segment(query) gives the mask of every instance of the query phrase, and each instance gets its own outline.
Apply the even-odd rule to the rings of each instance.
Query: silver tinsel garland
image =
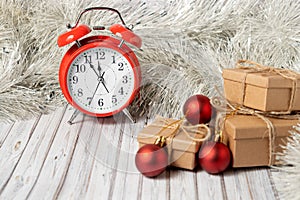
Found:
[[[58,82],[58,73],[60,60],[68,47],[59,49],[56,44],[57,36],[66,31],[66,23],[74,23],[77,16],[84,8],[94,6],[109,6],[119,10],[128,24],[132,24],[136,33],[142,37],[143,41],[142,51],[136,50],[143,71],[143,83],[140,97],[130,106],[130,110],[139,116],[146,113],[150,115],[159,114],[163,116],[175,117],[182,116],[181,109],[182,105],[189,96],[196,93],[201,93],[211,97],[215,95],[214,86],[222,86],[221,68],[233,67],[238,59],[249,59],[265,65],[292,69],[300,72],[300,0],[229,0],[225,1],[217,0],[210,1],[202,0],[106,0],[56,0],[38,1],[2,0],[0,4],[0,121],[10,121],[29,118],[40,113],[45,113],[61,105],[65,102],[60,90]],[[119,22],[116,16],[101,12],[88,14],[81,20],[88,25],[103,25],[107,26]],[[281,158],[289,162],[293,158],[300,162],[299,141],[295,136],[290,142],[294,144],[297,151],[287,151],[288,156]],[[288,176],[281,178],[289,181]],[[285,189],[281,191],[289,192]]]
[[[143,38],[143,51],[136,50],[144,73],[141,94],[141,98],[136,100],[129,109],[137,114],[149,113],[151,115],[157,114],[176,117],[181,115],[181,106],[188,97],[196,93],[202,93],[211,97],[214,93],[213,86],[222,84],[221,75],[221,69],[225,67],[233,67],[237,59],[250,59],[268,65],[293,69],[299,72],[299,3],[295,1],[277,1],[273,0],[259,1],[200,1],[188,0],[166,1],[159,0],[95,1],[90,0],[82,1],[60,1],[56,0],[42,1],[12,1],[6,0],[1,2],[0,24],[0,46],[2,50],[0,60],[2,64],[1,73],[2,77],[0,88],[1,93],[0,112],[0,120],[8,120],[23,119],[42,112],[46,112],[64,102],[58,84],[57,78],[59,63],[66,48],[59,49],[56,44],[57,36],[66,31],[65,24],[74,22],[80,11],[87,7],[96,6],[109,6],[118,9],[128,23],[133,25],[135,32]],[[110,25],[118,22],[116,16],[101,12],[87,14],[83,19],[83,23],[91,25]]]
[[[284,148],[284,152],[278,155],[277,154],[277,159],[281,161],[283,165],[279,167],[274,167],[273,177],[274,177],[276,185],[279,190],[281,198],[289,200],[292,199],[300,199],[300,194],[299,190],[300,182],[300,156],[299,158],[300,152],[300,125],[295,127],[294,131],[291,131],[291,136],[288,141],[287,145],[282,148]]]

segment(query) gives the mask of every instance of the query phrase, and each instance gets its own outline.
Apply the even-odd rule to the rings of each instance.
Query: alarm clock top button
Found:
[[[115,24],[110,27],[110,31],[114,34],[120,37],[127,42],[137,47],[137,48],[141,48],[142,44],[142,41],[140,37],[124,26],[120,24]]]
[[[57,43],[59,47],[61,47],[71,43],[83,37],[92,31],[91,30],[87,25],[79,25],[67,32],[62,34],[58,37]]]

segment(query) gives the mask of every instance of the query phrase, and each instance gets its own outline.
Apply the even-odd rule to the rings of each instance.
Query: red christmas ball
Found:
[[[202,168],[207,172],[212,174],[216,174],[224,171],[229,166],[231,159],[231,155],[230,151],[228,147],[222,143],[218,142],[206,142],[201,148],[199,154],[199,163]]]
[[[186,118],[190,123],[194,125],[197,124],[208,123],[211,119],[212,113],[212,109],[209,98],[203,95],[193,95],[195,96],[191,96],[185,103],[183,107],[183,112]]]
[[[137,169],[144,175],[148,177],[153,177],[157,176],[163,172],[164,172],[166,168],[168,165],[168,155],[166,150],[154,144],[146,144],[138,150],[137,155],[136,153],[135,161]]]

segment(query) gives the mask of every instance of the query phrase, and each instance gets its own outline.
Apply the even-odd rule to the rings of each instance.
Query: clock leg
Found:
[[[71,117],[68,121],[68,124],[72,125],[74,120],[78,115],[80,112],[79,110],[75,109],[75,110]]]
[[[132,123],[136,123],[136,121],[132,116],[128,110],[128,108],[127,110],[126,108],[122,110],[125,115],[129,118]]]

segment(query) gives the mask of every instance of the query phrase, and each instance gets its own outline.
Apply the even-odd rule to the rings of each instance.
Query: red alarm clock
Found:
[[[59,47],[74,43],[64,56],[61,63],[59,73],[59,80],[61,89],[66,99],[78,111],[72,115],[70,122],[75,118],[79,111],[92,116],[101,117],[111,116],[122,111],[133,120],[126,108],[135,98],[139,89],[141,81],[141,75],[140,66],[137,58],[132,49],[124,43],[126,42],[140,49],[142,42],[141,38],[132,32],[126,25],[119,12],[113,8],[103,7],[92,7],[84,10],[79,16],[74,26],[68,25],[69,31],[60,35],[57,42]],[[116,36],[100,35],[86,37],[92,30],[105,30],[104,26],[96,26],[91,29],[89,26],[83,24],[79,25],[79,22],[83,14],[93,10],[102,10],[111,11],[117,13],[122,23],[113,25],[108,29]]]

